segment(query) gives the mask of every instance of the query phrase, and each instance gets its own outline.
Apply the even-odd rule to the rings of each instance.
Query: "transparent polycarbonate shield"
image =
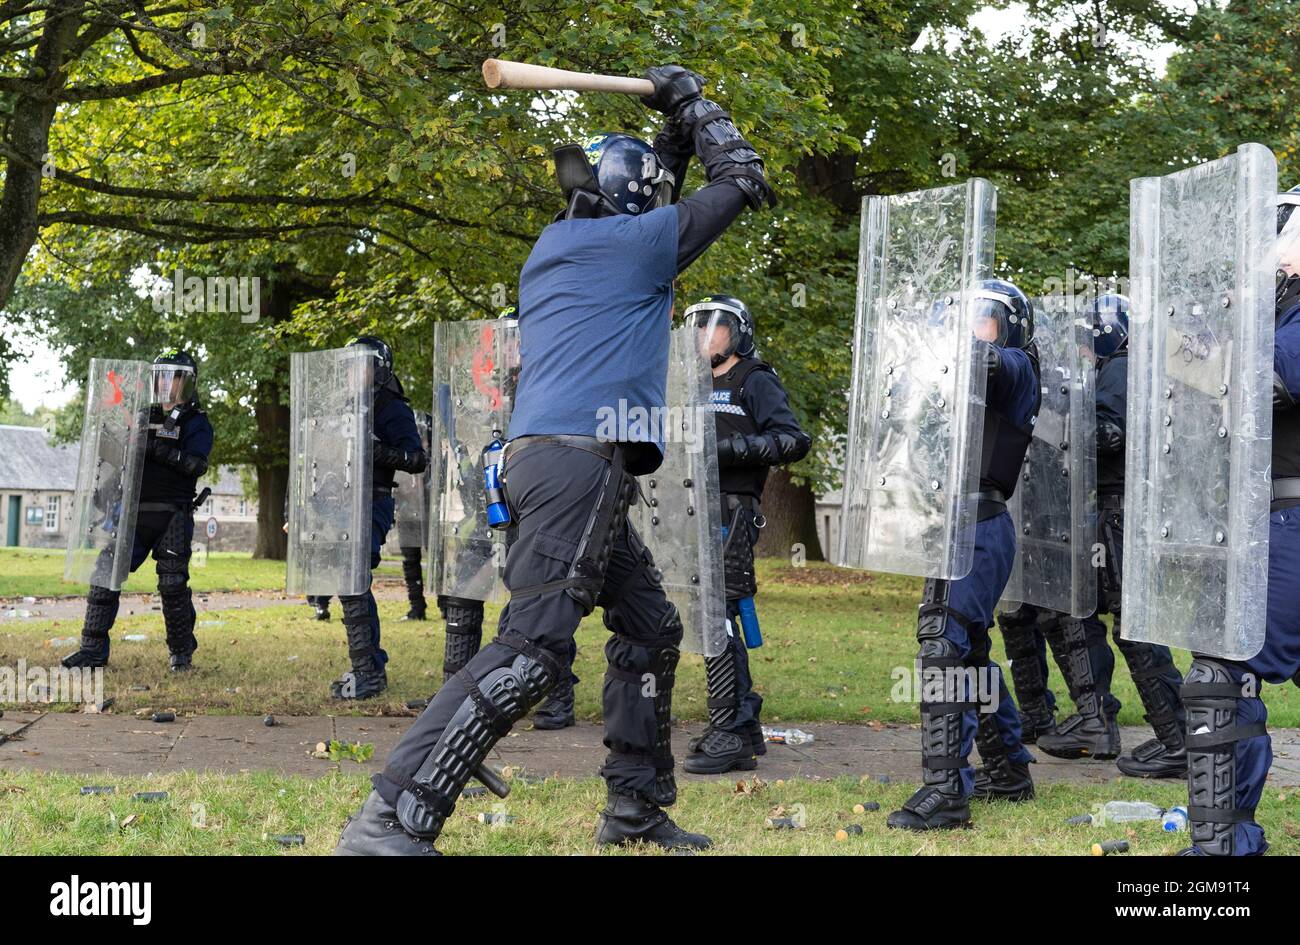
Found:
[[[506,595],[503,580],[507,532],[489,527],[485,497],[482,452],[494,439],[505,439],[519,373],[519,339],[517,322],[511,318],[492,321],[439,322],[434,325],[433,412],[431,421],[429,555],[428,585],[436,594],[485,601],[502,601]]]
[[[364,593],[370,584],[371,531],[373,496],[373,399],[374,353],[369,347],[349,347],[291,355],[291,448],[287,592],[291,594],[324,595],[354,595]]]
[[[1264,641],[1269,534],[1274,304],[1276,162],[1271,150],[1249,143],[1230,156],[1162,177],[1135,179],[1131,184],[1131,295],[1122,635],[1129,639],[1164,644],[1229,659],[1250,659]]]
[[[651,552],[667,596],[680,613],[684,628],[683,649],[710,657],[722,653],[726,646],[726,609],[722,559],[721,508],[714,415],[708,410],[713,388],[711,367],[699,345],[698,328],[684,327],[672,331],[667,380],[667,407],[659,427],[665,439],[663,464],[654,473],[639,478],[644,501],[635,501],[628,518]]]
[[[428,539],[428,521],[427,517],[431,473],[427,467],[423,473],[413,474],[399,470],[394,473],[394,520],[400,548],[426,548]],[[429,415],[417,410],[415,418],[417,429],[426,454],[431,455],[430,433],[431,423]]]
[[[1007,504],[1017,533],[1017,552],[1012,574],[1003,595],[1004,601],[1030,604],[1083,618],[1096,610],[1098,580],[1093,561],[1097,530],[1095,362],[1091,327],[1066,296],[1056,295],[1035,300],[1035,339],[1041,374],[1041,404],[1016,490]]]
[[[866,197],[863,209],[851,403],[844,473],[840,542],[835,562],[843,566],[949,579],[961,578],[972,568],[986,373],[976,366],[970,292],[978,281],[989,277],[993,260],[996,190],[987,182],[976,178],[964,184],[886,197]]]
[[[142,361],[92,359],[87,385],[76,488],[65,562],[65,580],[119,590],[129,576],[149,422],[150,392],[150,363]]]

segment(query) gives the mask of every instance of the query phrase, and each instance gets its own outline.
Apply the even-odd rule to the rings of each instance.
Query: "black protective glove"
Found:
[[[642,77],[654,83],[654,91],[651,95],[640,97],[643,104],[670,117],[674,116],[683,105],[700,97],[705,80],[699,74],[678,65],[655,66],[647,70]]]
[[[422,450],[411,452],[400,450],[376,441],[373,448],[373,461],[375,465],[403,471],[415,475],[422,473],[428,465],[428,455]]]
[[[1001,350],[997,345],[983,341],[976,341],[977,349],[976,355],[977,359],[977,366],[982,363],[987,372],[987,376],[990,381],[996,376],[1001,368],[1002,359]]]
[[[720,467],[739,467],[772,466],[796,462],[804,457],[810,449],[811,439],[801,431],[798,435],[783,433],[746,435],[737,432],[717,442],[717,452]]]
[[[208,465],[206,457],[184,451],[172,446],[161,438],[154,437],[148,448],[148,455],[154,461],[191,477],[199,477],[207,471]]]
[[[1124,448],[1125,438],[1124,430],[1109,420],[1099,419],[1097,425],[1097,449],[1099,453],[1113,455],[1122,452]]]

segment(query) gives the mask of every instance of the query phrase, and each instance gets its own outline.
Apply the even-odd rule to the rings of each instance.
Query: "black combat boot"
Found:
[[[333,856],[439,856],[432,840],[408,834],[403,828],[394,807],[384,800],[377,791],[372,790],[362,808],[346,822]]]
[[[993,714],[981,712],[977,731],[976,740],[983,764],[976,772],[972,798],[978,800],[1003,800],[1011,802],[1019,802],[1032,799],[1035,793],[1028,763],[1010,761],[1008,752],[997,729]]]
[[[372,629],[368,606],[363,596],[342,598],[345,625],[352,670],[330,684],[332,698],[348,700],[359,700],[374,697],[387,689],[386,673],[380,662],[378,652],[372,641]]]
[[[90,585],[79,650],[63,658],[62,664],[66,669],[107,667],[110,651],[109,632],[114,622],[118,607],[120,592],[97,586]]]
[[[607,803],[599,818],[595,841],[599,845],[622,845],[638,842],[650,843],[671,851],[684,850],[702,850],[711,847],[711,840],[707,836],[688,832],[679,827],[661,807],[637,797],[611,792],[607,795]]]
[[[546,700],[537,708],[532,717],[533,727],[539,730],[560,730],[574,725],[576,721],[575,716],[574,676],[570,670],[551,691]]]
[[[1116,758],[1121,751],[1121,737],[1116,718],[1105,710],[1107,690],[1098,683],[1092,666],[1083,622],[1077,619],[1064,618],[1045,629],[1054,653],[1063,653],[1069,667],[1066,677],[1078,711],[1059,724],[1055,733],[1039,736],[1036,743],[1039,749],[1052,756],[1065,759],[1094,758],[1104,760]]]
[[[1185,740],[1186,719],[1177,688],[1181,686],[1181,677],[1172,663],[1161,658],[1151,644],[1127,642],[1120,646],[1144,706],[1146,719],[1152,725],[1156,737],[1140,744],[1131,754],[1121,755],[1115,762],[1121,772],[1132,777],[1147,778],[1184,778],[1187,773],[1187,758]]]

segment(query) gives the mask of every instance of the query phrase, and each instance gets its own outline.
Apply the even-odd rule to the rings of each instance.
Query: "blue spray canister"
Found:
[[[505,447],[498,435],[482,452],[482,458],[488,522],[493,529],[507,529],[513,524],[504,489],[500,476]]]

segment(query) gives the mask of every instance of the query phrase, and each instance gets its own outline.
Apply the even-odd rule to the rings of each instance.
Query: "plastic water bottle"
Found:
[[[1165,812],[1164,809],[1147,802],[1137,801],[1111,801],[1106,803],[1103,809],[1104,822],[1111,823],[1118,823],[1136,821],[1149,821],[1160,820]]]
[[[1187,828],[1189,820],[1187,809],[1181,806],[1177,806],[1165,812],[1162,823],[1163,829],[1167,832],[1176,832],[1181,831]]]
[[[789,729],[762,727],[762,733],[765,740],[777,744],[783,744],[794,746],[809,744],[814,741],[814,736],[797,729]]]

